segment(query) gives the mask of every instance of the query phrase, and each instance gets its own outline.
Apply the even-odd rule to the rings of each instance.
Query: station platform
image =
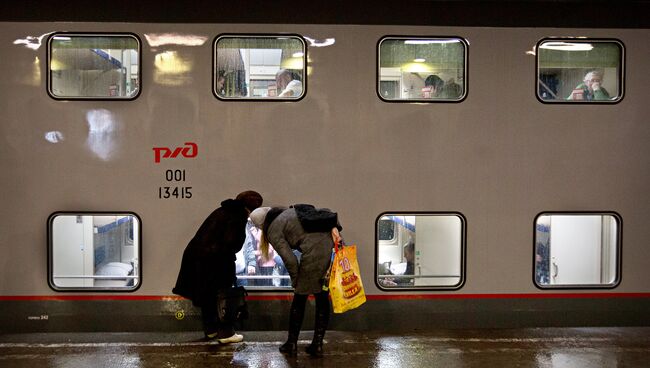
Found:
[[[0,335],[0,368],[29,368],[42,367],[75,368],[87,367],[100,368],[129,368],[152,367],[160,368],[233,367],[279,368],[284,367],[327,367],[346,368],[367,367],[390,368],[423,367],[554,367],[571,368],[594,367],[650,367],[650,327],[618,327],[614,328],[563,328],[452,330],[440,330],[399,334],[328,331],[324,346],[324,358],[312,358],[303,351],[311,340],[311,331],[304,331],[300,336],[298,357],[286,357],[277,350],[286,337],[285,331],[243,331],[244,341],[236,344],[222,345],[213,341],[205,341],[200,332],[164,333],[40,333]]]

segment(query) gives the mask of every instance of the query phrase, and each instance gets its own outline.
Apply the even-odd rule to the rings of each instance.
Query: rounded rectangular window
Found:
[[[575,39],[544,39],[537,44],[537,96],[540,101],[548,103],[615,103],[621,100],[623,96],[624,68],[624,46],[619,40]]]
[[[57,33],[48,38],[48,93],[55,99],[92,99],[113,100],[135,99],[140,92],[141,78],[140,64],[141,44],[136,35],[128,34],[85,34]]]
[[[621,219],[616,213],[541,213],[535,220],[534,267],[534,283],[541,288],[579,288],[602,287],[615,287],[619,281],[621,226]]]
[[[217,98],[225,100],[289,100],[296,101],[304,97],[306,88],[306,44],[300,36],[294,35],[273,36],[257,35],[223,35],[216,38],[214,48],[215,55],[214,78],[214,92]]]
[[[465,40],[455,37],[385,37],[379,41],[378,49],[378,80],[377,91],[380,98],[385,101],[392,102],[406,101],[415,102],[457,102],[463,100],[467,93],[467,60],[468,46]]]
[[[78,291],[84,290],[91,291],[101,290],[132,291],[138,288],[141,283],[140,249],[141,220],[133,213],[63,213],[59,212],[51,215],[48,221],[49,259],[49,284],[54,290],[61,291],[71,290]]]
[[[376,273],[376,283],[379,288],[385,290],[416,289],[459,289],[464,282],[465,234],[465,218],[459,213],[386,213],[379,216],[376,222],[376,242],[377,246]],[[392,224],[392,237],[386,235],[385,229],[389,228],[388,224]]]

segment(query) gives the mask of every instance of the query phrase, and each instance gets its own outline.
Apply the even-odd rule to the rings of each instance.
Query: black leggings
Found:
[[[329,319],[330,311],[329,292],[323,290],[322,292],[315,294],[316,310],[316,325],[315,329],[319,328],[326,329]],[[302,294],[294,294],[291,306],[291,317],[299,319],[293,322],[300,326],[301,326],[308,295]]]

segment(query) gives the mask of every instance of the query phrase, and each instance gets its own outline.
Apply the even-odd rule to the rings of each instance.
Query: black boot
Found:
[[[279,351],[284,354],[286,354],[289,356],[296,356],[297,354],[297,339],[293,341],[291,337],[289,337],[287,341],[282,345],[280,346]]]
[[[320,337],[315,336],[311,344],[305,348],[306,352],[313,357],[322,357],[323,355],[323,348],[322,343],[324,335],[318,336]]]
[[[290,356],[297,356],[297,343],[304,316],[304,310],[307,298],[307,295],[302,295],[294,294],[294,296],[290,311],[288,339],[279,349],[279,351]]]
[[[316,310],[314,330],[314,335],[312,343],[304,350],[313,357],[323,357],[323,341],[329,320],[329,311],[330,313],[329,301],[327,292],[322,292],[316,295]]]

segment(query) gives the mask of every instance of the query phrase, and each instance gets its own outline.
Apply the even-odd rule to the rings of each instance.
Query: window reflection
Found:
[[[461,100],[466,95],[466,61],[467,47],[464,40],[457,38],[385,38],[380,41],[379,48],[379,94],[383,100],[413,100],[430,102],[441,101],[452,101]]]
[[[50,248],[50,262],[51,266],[50,285],[57,290],[74,289],[89,289],[133,290],[139,286],[140,223],[138,218],[131,214],[68,214],[58,213],[51,216],[49,224]]]
[[[618,101],[622,96],[623,45],[617,41],[579,40],[542,40],[538,46],[538,68],[537,72],[538,82],[537,96],[545,102],[607,102]]]
[[[49,40],[49,91],[52,96],[59,98],[133,98],[138,94],[140,86],[140,71],[139,66],[140,44],[137,38],[133,36],[55,34]]]
[[[382,288],[391,289],[398,288],[456,288],[462,285],[464,241],[464,220],[460,215],[452,214],[385,214],[378,219],[377,226],[377,253],[378,257],[377,278],[377,284]],[[389,233],[386,229],[392,229]]]
[[[216,60],[214,84],[215,92],[218,97],[226,99],[240,99],[244,98],[259,99],[299,99],[304,95],[306,50],[304,41],[298,36],[284,37],[262,36],[222,36],[216,40],[215,49]]]
[[[544,287],[569,286],[613,286],[617,281],[620,232],[619,227],[620,222],[618,216],[611,214],[544,214],[537,217],[535,224],[535,284]]]

